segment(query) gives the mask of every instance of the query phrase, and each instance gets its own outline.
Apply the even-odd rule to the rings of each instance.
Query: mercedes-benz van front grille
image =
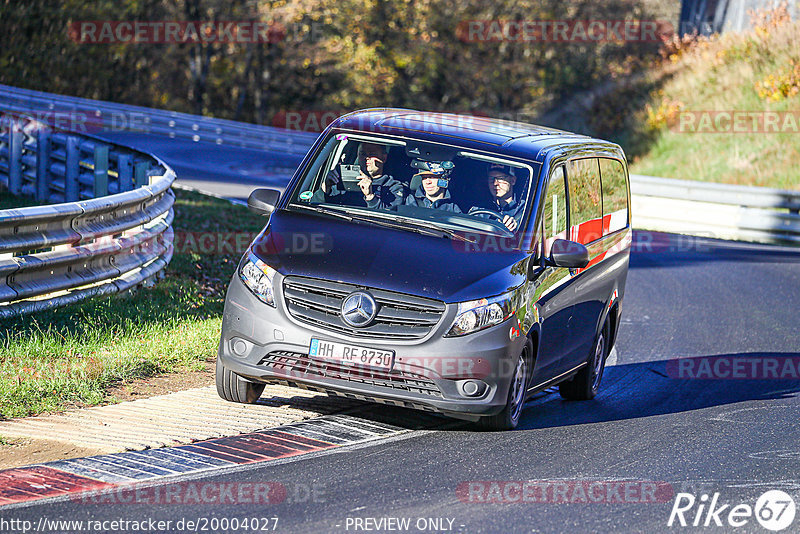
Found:
[[[430,333],[431,329],[438,323],[446,305],[440,301],[354,285],[302,277],[292,277],[284,278],[283,289],[286,307],[291,316],[301,322],[354,337],[365,338],[403,340],[421,339]],[[358,290],[368,291],[374,298],[378,308],[376,317],[366,327],[356,328],[346,324],[342,318],[341,311],[342,302],[351,293]]]

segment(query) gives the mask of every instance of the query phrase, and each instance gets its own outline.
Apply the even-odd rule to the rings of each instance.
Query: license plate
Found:
[[[312,338],[309,350],[309,356],[316,358],[338,361],[346,365],[356,366],[360,366],[391,370],[394,358],[394,351],[382,350],[335,342],[325,341]]]

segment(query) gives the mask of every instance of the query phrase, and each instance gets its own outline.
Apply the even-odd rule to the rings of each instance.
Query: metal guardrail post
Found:
[[[49,196],[49,185],[50,175],[49,171],[50,149],[50,132],[45,128],[40,128],[37,133],[37,168],[35,197],[38,202],[45,202]]]
[[[134,166],[134,187],[137,188],[149,185],[149,178],[148,176],[149,166],[148,162],[137,162]]]
[[[109,146],[99,145],[94,147],[94,179],[93,190],[94,198],[108,195],[108,179],[109,157]]]
[[[125,192],[133,189],[133,156],[128,154],[118,156],[118,169],[119,192]]]
[[[24,137],[20,125],[15,122],[11,122],[9,129],[9,180],[8,184],[9,192],[13,195],[20,195],[22,186],[22,167],[21,162]]]
[[[67,136],[66,141],[65,187],[65,201],[72,202],[80,200],[80,185],[78,179],[80,172],[79,162],[80,160],[79,138],[72,136]]]

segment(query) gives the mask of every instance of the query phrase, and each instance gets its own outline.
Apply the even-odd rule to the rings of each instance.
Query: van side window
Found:
[[[544,200],[543,224],[544,226],[544,254],[546,258],[550,255],[550,248],[554,239],[567,239],[567,205],[566,190],[564,166],[562,164],[552,171],[550,176],[548,188]]]
[[[588,158],[586,159],[573,160],[568,163],[567,175],[569,186],[570,218],[570,239],[583,244],[587,244],[602,237],[603,233],[602,220],[603,215],[600,170],[597,158]]]
[[[624,167],[620,161],[606,158],[599,159],[601,172],[603,200],[603,224],[604,234],[609,234],[624,228],[628,225],[628,205],[627,184]]]

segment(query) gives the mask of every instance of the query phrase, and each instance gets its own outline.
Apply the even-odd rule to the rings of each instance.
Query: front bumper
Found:
[[[524,335],[516,337],[510,335],[512,328],[519,330],[515,315],[500,325],[462,337],[444,338],[457,312],[457,305],[447,305],[438,323],[424,339],[403,341],[363,338],[350,338],[323,328],[299,322],[288,314],[284,302],[282,286],[283,276],[276,273],[274,281],[276,307],[268,306],[256,298],[247,288],[236,273],[231,281],[226,298],[218,357],[225,366],[238,375],[254,381],[285,383],[347,397],[412,408],[434,411],[456,417],[471,418],[498,413],[505,406],[515,361],[525,342]],[[310,358],[308,354],[311,338],[395,351],[395,362],[391,372],[360,368],[355,370],[346,366]],[[459,387],[466,380],[479,381],[486,385],[482,394],[470,397]]]

